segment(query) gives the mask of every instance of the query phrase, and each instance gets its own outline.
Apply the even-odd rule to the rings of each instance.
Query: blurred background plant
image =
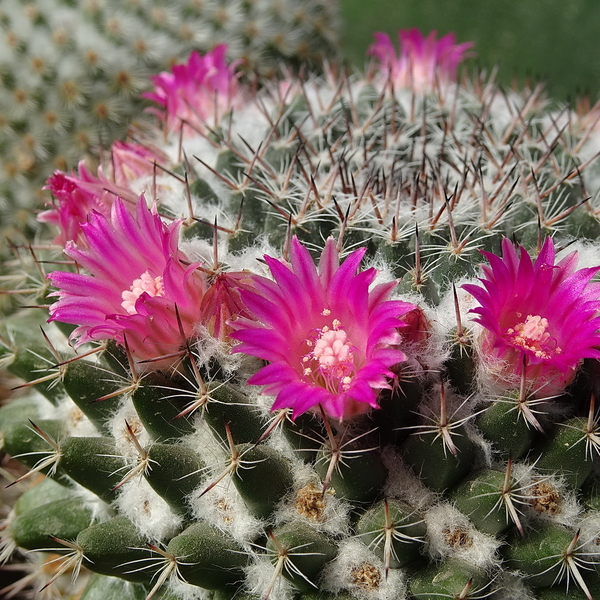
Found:
[[[239,60],[245,75],[270,76],[284,60],[290,69],[304,63],[316,65],[326,57],[332,59],[337,55],[339,26],[337,2],[326,0],[282,0],[265,2],[258,0],[126,0],[3,0],[0,4],[0,232],[3,238],[21,238],[36,228],[33,208],[40,206],[41,189],[46,178],[56,169],[69,170],[85,155],[109,147],[113,140],[123,136],[134,115],[138,120],[146,103],[140,93],[149,86],[149,76],[186,59],[193,48],[205,53],[222,42],[228,45],[228,60]]]

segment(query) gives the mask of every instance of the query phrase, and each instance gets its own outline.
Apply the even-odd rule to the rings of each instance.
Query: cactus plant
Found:
[[[57,573],[82,567],[95,573],[81,598],[308,598],[594,598],[599,592],[598,418],[595,401],[598,384],[600,286],[594,280],[599,267],[595,113],[581,114],[546,100],[541,89],[503,90],[481,72],[455,80],[455,66],[467,48],[444,39],[442,48],[458,53],[453,60],[437,60],[442,53],[407,52],[398,60],[380,36],[367,75],[330,68],[323,74],[249,86],[236,78],[235,67],[223,65],[204,76],[216,55],[197,56],[154,80],[155,126],[132,129],[130,140],[116,144],[96,175],[82,163],[78,172],[56,173],[47,184],[55,199],[42,218],[60,226],[52,245],[19,250],[21,277],[10,280],[29,306],[5,319],[3,363],[25,381],[23,395],[0,409],[3,450],[28,466],[18,485],[46,475],[24,492],[3,525],[5,558],[18,548],[63,554]],[[396,76],[401,58],[409,61],[408,72],[430,73],[428,81]],[[402,43],[434,44],[411,32]],[[52,260],[61,267],[45,276]]]
[[[282,60],[296,67],[306,63],[315,65],[336,55],[338,28],[337,2],[318,0],[301,1],[179,0],[166,4],[160,1],[80,0],[6,0],[0,8],[0,118],[0,207],[2,211],[2,235],[30,233],[36,224],[33,210],[40,199],[43,182],[56,169],[69,170],[86,153],[93,155],[124,135],[133,116],[140,116],[145,105],[141,92],[148,89],[148,76],[184,59],[194,49],[205,53],[220,44],[227,44],[229,60],[240,60],[239,67],[252,77],[255,71],[267,76],[274,73]]]

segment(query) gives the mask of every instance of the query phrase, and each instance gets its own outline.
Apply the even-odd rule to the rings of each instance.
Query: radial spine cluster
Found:
[[[321,72],[249,82],[223,46],[192,56],[152,78],[150,122],[132,121],[126,138],[104,149],[102,164],[55,172],[45,184],[52,196],[39,216],[46,240],[16,247],[2,283],[7,296],[0,360],[14,380],[15,397],[0,408],[1,450],[24,465],[10,474],[21,493],[1,525],[0,558],[42,563],[49,591],[74,573],[70,594],[92,599],[233,600],[423,600],[600,598],[600,431],[596,401],[600,380],[600,243],[600,141],[595,110],[582,114],[547,100],[540,86],[517,91],[498,88],[492,74],[455,72],[469,45],[413,31],[402,33],[399,60],[388,41],[378,37],[365,74],[330,65]],[[394,70],[403,59],[429,80],[394,77]]]

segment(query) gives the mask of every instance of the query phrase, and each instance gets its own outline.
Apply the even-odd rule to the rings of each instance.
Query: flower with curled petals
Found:
[[[378,390],[390,387],[387,379],[394,376],[390,368],[407,358],[396,346],[401,340],[397,329],[403,325],[401,317],[414,308],[412,304],[388,299],[397,282],[381,284],[369,289],[377,274],[374,268],[358,271],[365,249],[356,250],[340,265],[334,241],[330,238],[326,243],[317,268],[306,248],[294,237],[291,243],[290,264],[271,257],[264,256],[274,281],[262,278],[255,281],[257,292],[241,291],[242,298],[253,318],[239,317],[231,323],[235,330],[231,336],[241,342],[232,350],[255,356],[270,362],[249,379],[250,384],[264,386],[263,393],[277,396],[272,409],[292,408],[294,417],[320,405],[328,416],[341,419],[376,408]]]
[[[436,85],[444,86],[455,80],[458,64],[463,60],[465,52],[474,45],[470,42],[456,44],[454,34],[450,33],[436,41],[436,31],[432,31],[426,38],[419,30],[414,28],[410,30],[399,30],[400,50],[400,57],[396,56],[396,51],[388,35],[383,33],[374,33],[376,42],[369,47],[368,54],[374,56],[379,62],[378,66],[390,79],[396,89],[405,88],[411,89],[417,93],[428,93],[435,89]]]
[[[179,220],[165,226],[157,212],[148,208],[143,196],[139,199],[134,216],[119,199],[113,204],[109,217],[93,210],[81,228],[86,244],[82,246],[69,241],[64,252],[87,273],[53,272],[47,276],[58,290],[52,294],[59,300],[50,306],[50,319],[78,325],[71,335],[76,345],[95,340],[113,339],[121,345],[127,344],[135,361],[153,361],[145,364],[145,369],[166,369],[177,362],[186,339],[194,337],[199,319],[201,301],[206,289],[206,278],[196,264],[191,264],[178,248]]]
[[[80,225],[87,221],[88,214],[93,210],[108,216],[117,196],[125,201],[127,208],[133,212],[139,196],[130,189],[131,182],[140,177],[153,175],[155,163],[162,164],[167,163],[167,157],[159,150],[131,142],[115,141],[111,146],[109,171],[112,177],[106,175],[102,166],[98,167],[96,176],[87,167],[84,160],[80,161],[76,173],[67,174],[57,170],[48,179],[44,188],[53,194],[55,201],[49,208],[38,215],[38,221],[55,225],[59,231],[53,242],[62,246],[68,241],[74,241],[80,244],[85,243],[85,236],[81,235]]]
[[[69,241],[74,241],[80,244],[85,244],[85,236],[82,236],[80,226],[87,221],[88,215],[92,210],[108,216],[112,206],[117,197],[124,199],[131,210],[135,206],[136,198],[132,191],[127,187],[116,183],[108,179],[99,167],[97,177],[90,171],[83,160],[78,164],[78,173],[66,174],[60,171],[55,171],[48,179],[44,188],[51,191],[56,201],[54,205],[38,215],[38,221],[55,225],[59,231],[58,235],[54,238],[53,243],[63,246]]]
[[[195,130],[206,131],[207,127],[214,127],[222,116],[232,108],[238,92],[238,77],[235,72],[237,62],[227,65],[225,58],[227,46],[222,43],[203,56],[196,51],[192,52],[187,63],[174,65],[171,72],[163,72],[151,78],[155,90],[142,95],[158,104],[160,109],[155,111],[164,121],[168,130],[183,131],[189,133]]]
[[[600,358],[600,284],[590,282],[600,267],[577,269],[577,252],[573,252],[555,264],[555,251],[552,239],[548,237],[534,263],[522,246],[519,253],[506,237],[502,242],[502,257],[484,252],[490,264],[483,266],[482,286],[471,284],[463,286],[480,304],[471,311],[477,315],[475,320],[484,327],[480,348],[480,354],[488,375],[492,373],[496,388],[518,387],[525,367],[525,377],[529,391],[546,396],[558,394],[573,380],[577,369],[584,358]]]

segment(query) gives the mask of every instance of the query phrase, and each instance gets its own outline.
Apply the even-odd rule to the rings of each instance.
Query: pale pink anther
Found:
[[[129,290],[124,290],[121,295],[123,301],[121,304],[129,314],[137,314],[135,304],[138,298],[144,293],[151,297],[162,297],[164,293],[163,277],[159,275],[153,278],[147,269],[140,277],[134,280]]]
[[[186,347],[186,341],[197,336],[201,322],[201,307],[208,283],[198,264],[190,261],[178,247],[179,220],[165,225],[156,210],[148,208],[142,196],[133,215],[119,199],[114,203],[108,216],[92,210],[87,222],[81,225],[84,243],[79,245],[69,241],[64,252],[79,265],[79,272],[52,272],[48,277],[58,290],[51,295],[59,298],[50,308],[50,319],[78,325],[70,336],[75,344],[108,339],[128,347],[140,370],[150,370],[170,368],[179,362]]]

